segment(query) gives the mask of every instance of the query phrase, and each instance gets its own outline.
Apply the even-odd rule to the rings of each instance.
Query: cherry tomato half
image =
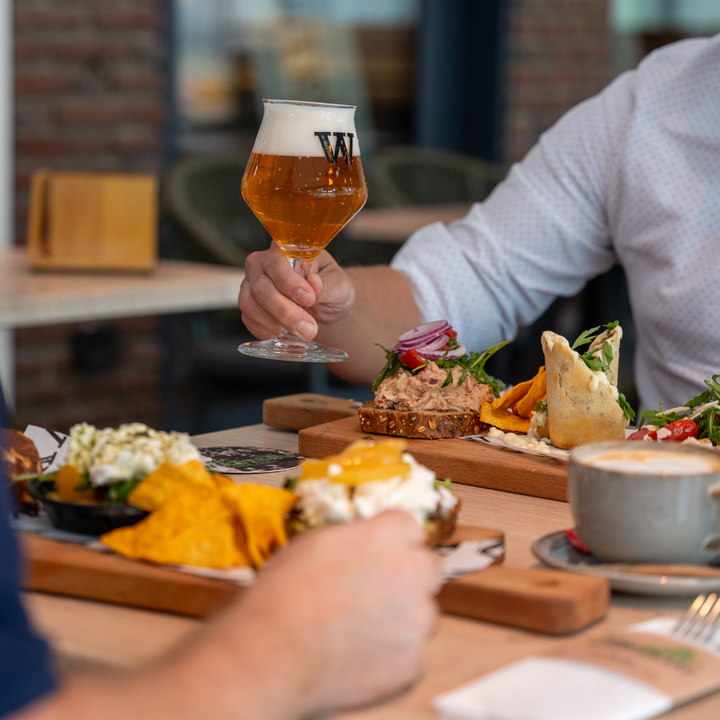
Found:
[[[591,552],[584,543],[581,539],[576,530],[572,529],[567,529],[566,534],[567,538],[570,543],[575,549],[584,554],[591,554]]]
[[[663,434],[662,441],[681,442],[689,438],[697,438],[699,432],[697,423],[693,420],[689,418],[685,418],[670,423],[663,428],[652,429],[647,435],[653,440],[657,440],[657,434],[659,430],[663,429],[671,431],[669,435]]]
[[[410,349],[400,356],[400,362],[413,370],[427,364],[428,360],[419,355],[416,349]]]

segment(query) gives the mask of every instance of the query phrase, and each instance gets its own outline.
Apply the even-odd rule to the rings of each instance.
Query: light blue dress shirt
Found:
[[[592,278],[619,262],[626,271],[637,334],[636,383],[643,408],[656,408],[664,400],[666,408],[680,405],[704,389],[702,380],[720,372],[720,34],[714,38],[684,41],[655,51],[634,70],[619,77],[599,95],[577,106],[552,127],[484,203],[475,205],[465,218],[446,227],[438,222],[415,233],[396,256],[392,266],[408,278],[424,321],[447,318],[469,349],[480,350],[516,335],[518,327],[534,322],[557,296],[573,296]]]

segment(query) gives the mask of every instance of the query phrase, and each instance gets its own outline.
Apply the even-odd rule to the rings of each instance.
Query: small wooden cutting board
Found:
[[[609,583],[603,578],[545,569],[515,568],[495,565],[479,572],[470,574],[444,585],[437,599],[443,612],[555,635],[562,635],[576,632],[604,616],[608,609],[610,594]]]
[[[488,444],[459,439],[440,439],[436,440],[408,439],[408,451],[419,462],[432,470],[441,478],[450,477],[454,482],[555,500],[567,501],[567,463],[555,460],[495,447]],[[369,435],[362,430],[356,416],[321,424],[299,431],[299,453],[306,457],[321,458],[339,452],[352,442],[365,437],[381,440],[387,437],[383,435]]]
[[[210,579],[77,546],[21,533],[21,543],[28,562],[24,585],[27,589],[198,617],[209,617],[247,588],[221,580]],[[437,598],[443,612],[554,634],[573,633],[606,613],[609,592],[605,579],[553,571],[501,567],[502,555],[495,559],[493,566],[446,583]],[[503,539],[502,531],[460,525],[448,545],[463,541]]]
[[[264,400],[263,405],[263,423],[271,427],[293,430],[299,430],[326,422],[348,417],[356,417],[359,404],[353,401],[314,393],[301,393]]]

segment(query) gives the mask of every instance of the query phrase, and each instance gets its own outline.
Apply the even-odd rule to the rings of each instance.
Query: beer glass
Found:
[[[340,230],[365,204],[367,191],[354,121],[355,106],[278,100],[263,100],[264,116],[242,182],[242,195],[297,273],[306,276],[315,258]],[[346,352],[301,339],[285,329],[278,337],[269,340],[246,343],[237,348],[244,354],[270,359],[312,362],[334,362],[348,360]]]

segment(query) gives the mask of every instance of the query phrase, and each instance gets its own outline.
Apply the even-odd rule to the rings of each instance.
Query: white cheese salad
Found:
[[[82,423],[71,427],[67,462],[76,467],[80,474],[88,478],[90,485],[94,487],[108,486],[121,482],[138,481],[148,475],[165,461],[180,465],[200,457],[198,449],[191,443],[188,433],[157,431],[141,423],[122,424],[118,429],[109,428],[99,429],[87,423]]]

